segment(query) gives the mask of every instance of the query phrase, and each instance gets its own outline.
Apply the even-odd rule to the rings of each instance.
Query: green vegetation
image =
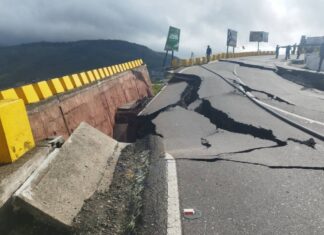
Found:
[[[154,96],[160,92],[160,91],[164,86],[164,84],[160,83],[155,83],[151,85],[153,86],[152,87]]]
[[[120,63],[142,58],[144,62],[148,65],[148,69],[152,73],[162,70],[161,66],[164,58],[164,53],[160,52],[156,52],[144,46],[119,40],[90,40],[88,41],[83,41],[60,43],[52,43],[46,42],[26,44],[16,46],[0,47],[0,89],[18,86],[24,84],[75,73],[92,69]]]

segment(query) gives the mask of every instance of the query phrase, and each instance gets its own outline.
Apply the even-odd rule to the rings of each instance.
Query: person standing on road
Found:
[[[290,59],[290,55],[291,47],[289,44],[287,47],[286,45],[286,55],[285,60],[286,60]]]
[[[321,70],[321,68],[324,57],[324,43],[322,43],[320,47],[320,59],[318,71],[319,73]]]
[[[278,59],[279,55],[279,51],[280,47],[278,44],[276,47],[275,56],[276,54],[276,59]]]
[[[301,53],[301,45],[298,45],[297,50],[297,61],[300,57]]]
[[[210,60],[210,57],[212,53],[212,50],[208,44],[206,52],[207,62],[207,64]]]
[[[295,55],[297,46],[296,42],[293,46],[292,54]]]

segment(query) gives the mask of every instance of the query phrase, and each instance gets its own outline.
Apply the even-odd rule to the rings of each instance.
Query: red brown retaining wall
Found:
[[[49,137],[61,135],[67,138],[80,123],[84,121],[110,136],[112,136],[115,122],[115,115],[118,107],[135,100],[152,96],[151,83],[146,66],[142,66],[135,69],[124,72],[100,81],[96,83],[78,90],[56,96],[35,105],[27,106],[29,118],[35,141],[39,141]]]

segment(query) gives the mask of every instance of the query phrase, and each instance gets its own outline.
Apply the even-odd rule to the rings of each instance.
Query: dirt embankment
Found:
[[[166,230],[166,210],[161,202],[165,201],[166,194],[165,181],[165,165],[163,150],[158,147],[160,144],[156,137],[146,137],[133,144],[129,145],[122,151],[116,167],[114,177],[110,189],[104,192],[96,192],[85,204],[81,212],[75,220],[75,230],[71,233],[75,235],[98,234],[163,234],[163,230]],[[152,144],[156,147],[151,148]]]

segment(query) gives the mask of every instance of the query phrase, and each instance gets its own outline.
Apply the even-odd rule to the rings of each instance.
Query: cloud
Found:
[[[315,36],[324,34],[322,27],[322,15],[321,11],[324,7],[324,2],[320,0],[310,2],[305,0],[206,0],[202,1],[194,0],[166,0],[162,1],[142,0],[128,0],[124,1],[108,0],[55,0],[51,1],[45,0],[0,0],[0,14],[2,19],[0,23],[0,44],[8,45],[40,41],[67,41],[89,39],[120,39],[134,42],[148,46],[155,50],[163,51],[167,32],[169,25],[181,28],[180,56],[188,57],[192,51],[197,55],[203,54],[207,45],[211,45],[214,51],[226,51],[226,33],[228,28],[238,30],[238,49],[242,48],[243,45],[250,49],[255,49],[255,43],[248,43],[249,31],[254,30],[269,31],[269,43],[260,46],[267,49],[272,48],[277,44],[284,45],[298,42],[303,34]]]

